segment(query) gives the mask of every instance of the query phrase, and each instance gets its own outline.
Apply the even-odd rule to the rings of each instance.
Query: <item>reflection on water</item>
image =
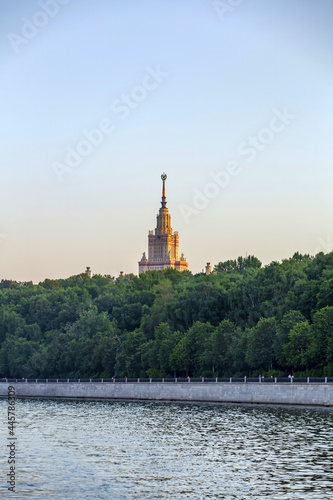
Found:
[[[219,499],[279,499],[316,500],[331,499],[333,495],[332,434],[333,413],[331,409],[320,409],[230,405],[204,405],[143,403],[24,400],[18,400],[16,412],[19,424],[17,428],[17,498],[46,499]],[[2,480],[0,491],[0,497],[13,498]],[[0,431],[1,443],[7,440],[7,427],[3,425]],[[0,400],[0,415],[6,415],[7,400]],[[1,454],[7,454],[2,444]]]

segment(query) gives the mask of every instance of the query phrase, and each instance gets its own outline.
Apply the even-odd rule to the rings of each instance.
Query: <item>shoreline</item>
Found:
[[[211,403],[262,404],[327,407],[333,407],[333,384],[310,383],[306,384],[292,384],[278,383],[274,384],[252,383],[226,383],[222,382],[212,383],[187,383],[167,384],[158,382],[152,383],[134,383],[130,382],[117,384],[111,382],[79,383],[45,383],[5,382],[0,384],[0,398],[8,398],[8,387],[15,387],[15,398],[41,399],[87,400],[106,401],[139,401],[158,402]]]

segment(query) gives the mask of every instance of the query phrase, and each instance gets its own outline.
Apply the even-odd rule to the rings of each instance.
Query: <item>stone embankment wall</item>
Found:
[[[47,398],[65,398],[119,400],[134,400],[215,402],[255,403],[272,404],[305,405],[333,406],[333,384],[294,384],[232,383],[176,383],[172,384],[160,383],[53,383],[26,383],[22,382],[14,383],[0,383],[0,397],[6,397],[8,393],[8,386],[15,386],[16,397]]]

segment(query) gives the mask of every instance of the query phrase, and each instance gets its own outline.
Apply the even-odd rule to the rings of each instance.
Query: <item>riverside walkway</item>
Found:
[[[260,377],[224,378],[206,378],[208,377],[193,378],[189,377],[185,378],[107,378],[96,379],[94,378],[84,379],[72,379],[68,378],[50,379],[2,378],[0,382],[9,383],[196,383],[264,383],[303,384],[312,384],[316,383],[321,384],[333,384],[333,377],[328,377],[318,378],[314,377],[300,378],[291,377],[285,378],[270,378],[259,376]]]

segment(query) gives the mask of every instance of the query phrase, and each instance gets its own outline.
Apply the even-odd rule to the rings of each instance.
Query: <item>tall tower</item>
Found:
[[[183,271],[188,270],[188,264],[183,254],[182,253],[179,259],[179,239],[178,232],[173,232],[171,226],[171,217],[168,211],[165,192],[165,183],[167,176],[164,172],[161,177],[163,183],[162,188],[162,196],[161,207],[157,216],[157,223],[155,231],[149,231],[148,238],[148,260],[144,252],[140,262],[139,263],[139,274],[151,270],[160,270],[168,268],[173,268],[179,271]]]

